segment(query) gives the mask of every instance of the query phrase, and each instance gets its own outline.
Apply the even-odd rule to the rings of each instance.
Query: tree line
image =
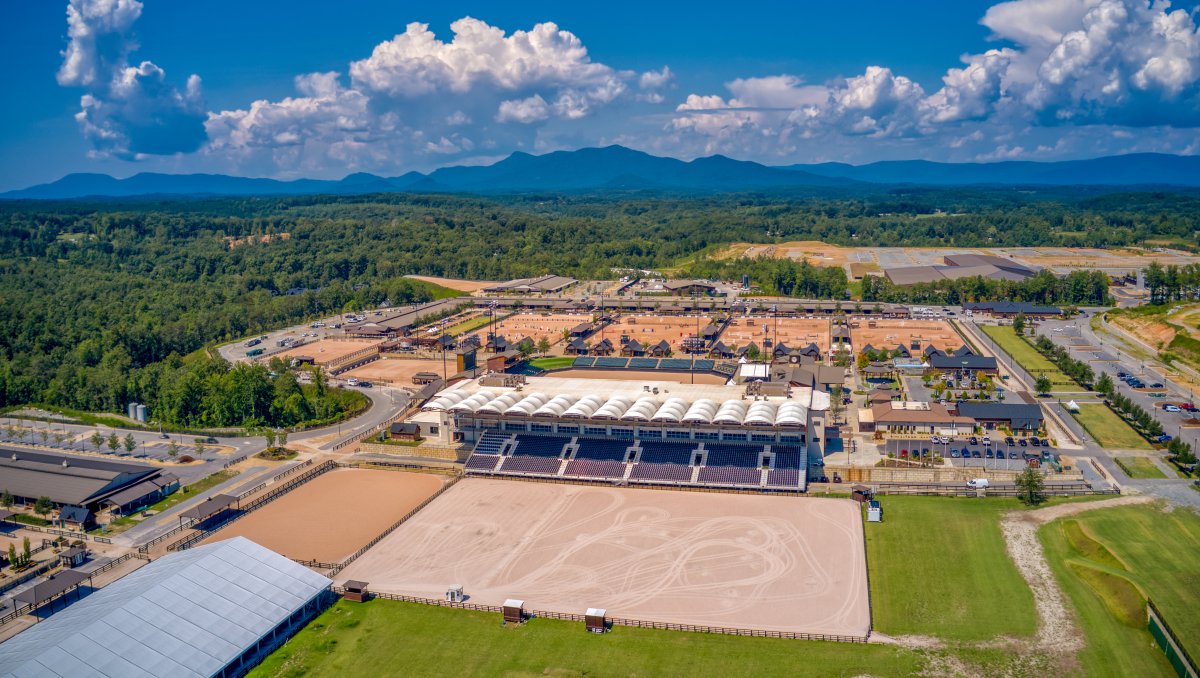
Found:
[[[1103,271],[1087,270],[1073,271],[1060,278],[1045,269],[1026,279],[1018,281],[990,279],[976,276],[897,286],[883,276],[871,275],[864,277],[862,284],[862,300],[895,303],[958,304],[994,300],[1020,301],[1051,305],[1112,305],[1112,300],[1109,292],[1110,280]]]

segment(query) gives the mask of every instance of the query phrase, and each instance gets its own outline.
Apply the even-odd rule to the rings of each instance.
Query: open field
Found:
[[[778,341],[792,348],[800,348],[814,342],[824,354],[829,350],[831,339],[830,335],[831,327],[829,319],[788,318],[778,318]],[[753,341],[760,349],[764,349],[764,340],[774,341],[776,337],[776,318],[768,316],[746,316],[733,318],[719,339],[727,346],[744,346]]]
[[[672,381],[679,383],[692,383],[703,384],[725,384],[729,378],[718,375],[704,372],[691,373],[687,372],[673,372],[658,370],[648,370],[644,371],[616,369],[612,370],[580,368],[564,370],[556,372],[551,376],[558,378],[579,378],[621,380]]]
[[[552,357],[546,357],[536,358],[529,361],[531,366],[545,370],[550,370],[563,368],[572,366],[574,362],[575,358],[571,356],[556,356]]]
[[[444,333],[454,337],[474,331],[486,326],[492,321],[492,316],[484,315],[482,311],[476,314],[472,314],[461,321],[444,328]]]
[[[657,343],[664,339],[670,344],[673,352],[680,353],[683,339],[696,334],[698,325],[701,330],[713,320],[706,316],[701,316],[697,322],[697,316],[670,316],[647,314],[625,314],[604,329],[603,333],[619,350],[621,337],[626,336],[631,340],[635,340],[644,346]],[[600,334],[596,333],[590,340],[599,341]]]
[[[591,316],[586,314],[560,314],[518,313],[496,321],[494,326],[488,325],[467,334],[479,336],[481,346],[486,344],[488,331],[493,331],[506,339],[511,343],[516,343],[525,337],[531,338],[536,345],[543,337],[548,339],[553,346],[562,343],[564,330],[568,330],[582,323],[591,321]]]
[[[1137,479],[1159,479],[1168,477],[1148,458],[1144,457],[1118,457],[1113,460],[1129,477]]]
[[[327,562],[338,562],[362,547],[442,487],[447,479],[440,475],[364,469],[337,469],[323,474],[209,536],[202,544],[241,535],[289,558]]]
[[[523,625],[501,625],[497,614],[375,599],[364,604],[339,602],[249,673],[252,678],[372,676],[393,675],[399,671],[412,676],[548,677],[601,676],[869,676],[894,677],[917,675],[924,667],[923,653],[883,644],[846,644],[732,636],[619,627],[602,636],[585,633],[580,623],[537,618]]]
[[[312,358],[315,364],[324,365],[338,360],[346,356],[382,343],[380,340],[368,339],[350,339],[322,339],[283,351],[275,355],[285,359],[303,356]]]
[[[1041,354],[1025,339],[1017,335],[1011,326],[987,325],[978,325],[985,333],[1031,375],[1035,378],[1045,375],[1054,386],[1053,391],[1079,389],[1078,384],[1065,374],[1060,369]]]
[[[1110,449],[1122,449],[1149,450],[1153,449],[1149,443],[1106,405],[1101,403],[1079,404],[1078,411],[1070,412],[1101,446]]]
[[[925,320],[881,319],[871,321],[863,320],[853,321],[851,328],[851,340],[854,351],[860,351],[869,344],[877,349],[893,349],[899,344],[912,351],[913,342],[919,342],[919,351],[931,345],[941,350],[956,349],[964,344],[963,340],[948,322],[939,320]]]
[[[875,629],[890,635],[928,635],[951,640],[985,641],[1001,636],[1030,636],[1036,629],[1036,615],[1032,593],[1008,555],[1000,528],[1001,513],[1019,507],[1017,500],[999,499],[976,500],[935,497],[882,497],[885,514],[883,523],[867,523],[865,527]]]
[[[1084,675],[1169,676],[1176,675],[1145,629],[1144,596],[1149,594],[1193,657],[1200,653],[1200,616],[1195,615],[1197,564],[1200,560],[1200,520],[1194,512],[1177,509],[1166,514],[1154,506],[1141,505],[1106,508],[1049,523],[1038,533],[1058,580],[1069,596],[1086,637],[1086,645],[1079,657]]]
[[[414,275],[408,275],[404,277],[425,282],[432,283],[453,290],[470,293],[477,291],[495,284],[497,282],[487,281],[474,281],[432,276]]]
[[[715,494],[469,479],[457,484],[340,573],[337,581],[364,580],[376,591],[439,598],[449,584],[462,583],[472,603],[499,605],[507,598],[522,598],[530,609],[578,613],[589,607],[606,607],[610,616],[688,624],[863,636],[871,625],[859,506],[846,500]]]
[[[398,387],[419,388],[412,383],[412,376],[419,372],[433,372],[440,376],[443,372],[443,361],[439,359],[412,359],[385,356],[381,358],[339,375],[342,378],[354,378],[393,385]],[[457,371],[454,355],[447,355],[445,366],[448,375],[452,375]]]

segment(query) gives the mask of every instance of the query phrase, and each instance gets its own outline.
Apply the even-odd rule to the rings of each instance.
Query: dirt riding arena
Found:
[[[316,365],[325,365],[335,362],[344,357],[371,347],[380,344],[381,340],[367,339],[322,339],[280,352],[274,355],[285,359],[303,356],[312,358]]]
[[[208,543],[241,535],[289,558],[327,562],[339,562],[362,547],[440,489],[448,479],[440,475],[364,469],[337,469],[323,474],[212,534],[201,543]]]
[[[940,350],[953,349],[963,346],[964,341],[946,321],[932,320],[873,320],[857,319],[851,321],[851,341],[855,351],[860,351],[869,344],[877,349],[886,348],[890,350],[901,344],[911,349],[912,342],[919,341],[921,351],[931,344]],[[873,322],[875,327],[868,326]]]
[[[439,359],[415,359],[383,356],[381,358],[339,375],[340,378],[352,378],[404,388],[418,388],[422,386],[413,384],[412,377],[419,372],[431,372],[441,376],[443,372],[443,361]],[[448,376],[453,376],[457,371],[455,355],[451,354],[446,357],[445,368]]]
[[[433,276],[409,275],[405,277],[420,281],[429,282],[450,289],[470,293],[498,284],[493,281],[476,281],[447,278]]]
[[[439,599],[452,584],[461,584],[471,603],[499,605],[507,598],[523,599],[528,609],[580,614],[588,607],[606,608],[609,616],[663,622],[796,632],[866,636],[870,620],[862,524],[859,506],[850,500],[680,492],[467,478],[457,484],[340,573],[337,581],[366,580],[377,591]]]
[[[626,336],[631,340],[635,340],[644,346],[656,344],[665,339],[671,345],[673,353],[681,353],[683,340],[696,334],[698,325],[701,330],[712,322],[711,317],[701,316],[697,324],[697,316],[631,315],[623,315],[604,329],[604,335],[619,349],[621,336]],[[599,342],[600,333],[598,333],[592,339]]]
[[[754,342],[760,349],[764,348],[764,340],[774,341],[777,335],[778,340],[790,348],[801,348],[814,342],[824,354],[830,347],[830,321],[826,319],[788,318],[778,318],[778,332],[776,336],[776,319],[771,316],[750,316],[733,318],[719,339],[728,347],[741,346]]]
[[[729,378],[706,372],[698,372],[694,374],[687,372],[674,372],[662,370],[590,369],[589,368],[558,370],[547,375],[557,378],[578,378],[620,380],[653,381],[669,381],[686,384],[691,383],[694,375],[694,383],[701,384],[725,384]]]
[[[489,325],[469,334],[479,337],[481,346],[486,344],[488,332],[494,331],[511,343],[516,343],[525,337],[531,338],[535,345],[544,337],[548,339],[552,345],[562,344],[564,330],[570,330],[581,323],[590,322],[593,316],[585,314],[561,314],[519,313],[498,321],[494,325]]]

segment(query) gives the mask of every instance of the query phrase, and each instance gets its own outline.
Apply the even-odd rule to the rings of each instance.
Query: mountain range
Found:
[[[1200,186],[1200,157],[1145,153],[1056,162],[1009,161],[989,163],[943,163],[920,160],[884,161],[861,165],[838,163],[805,164],[777,167],[715,155],[688,161],[656,156],[618,146],[532,155],[520,151],[488,166],[450,166],[427,173],[412,172],[392,178],[357,172],[338,180],[299,179],[290,181],[211,174],[140,173],[121,180],[104,174],[74,173],[53,182],[0,194],[0,199],[58,199],[155,195],[265,195],[358,194],[390,192],[503,193],[540,192],[628,191],[729,192],[809,188],[862,190],[873,184],[895,185],[1094,186]]]

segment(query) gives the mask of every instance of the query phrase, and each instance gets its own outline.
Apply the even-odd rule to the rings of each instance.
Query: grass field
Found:
[[[1045,525],[1039,535],[1055,573],[1072,601],[1088,642],[1079,657],[1084,675],[1172,676],[1176,675],[1145,629],[1144,595],[1151,596],[1193,657],[1200,651],[1200,616],[1195,615],[1197,564],[1200,560],[1200,518],[1193,512],[1177,509],[1167,514],[1151,506],[1125,506],[1098,510]]]
[[[364,604],[338,602],[249,674],[253,677],[379,675],[444,676],[668,676],[672,675],[839,676],[904,676],[919,673],[925,660],[920,654],[892,646],[831,643],[716,635],[620,627],[600,637],[586,632],[581,623],[536,618],[523,625],[501,626],[498,613],[475,612],[376,599]]]
[[[1037,629],[1032,593],[1008,556],[999,524],[1003,512],[1021,507],[1015,499],[964,500],[951,498],[891,496],[884,498],[885,522],[865,524],[874,627],[884,634],[930,635],[953,640],[989,640],[999,636],[1029,636]]]
[[[480,315],[449,327],[445,329],[445,333],[452,336],[456,336],[477,330],[485,326],[493,320],[492,317]],[[500,317],[495,320],[499,321]]]
[[[574,363],[575,358],[571,356],[559,356],[557,357],[547,357],[537,358],[529,361],[530,366],[546,370],[557,369],[571,367]]]
[[[1035,378],[1043,374],[1054,384],[1054,390],[1064,390],[1079,389],[1078,384],[1066,375],[1056,366],[1041,354],[1026,340],[1016,335],[1011,326],[979,325],[982,330],[1031,375]]]
[[[1120,457],[1114,459],[1118,466],[1131,478],[1164,478],[1168,477],[1149,459],[1144,457]]]
[[[1105,404],[1096,403],[1078,405],[1078,410],[1071,413],[1084,427],[1097,443],[1106,448],[1144,450],[1153,449],[1147,441]]]

